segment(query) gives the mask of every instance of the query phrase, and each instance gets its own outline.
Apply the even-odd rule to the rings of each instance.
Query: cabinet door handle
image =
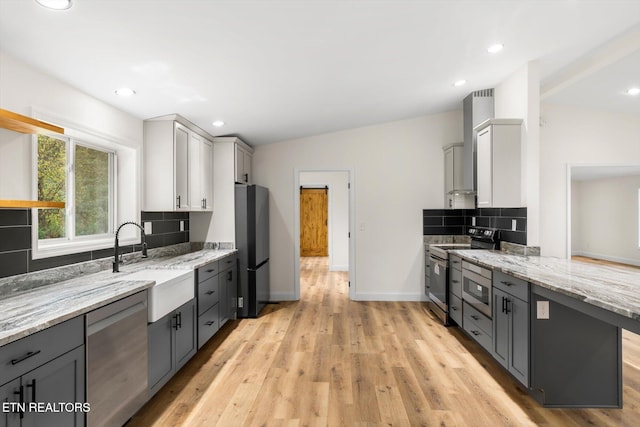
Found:
[[[244,176],[244,181],[248,183],[248,173],[245,173]]]
[[[181,197],[179,194],[176,198],[177,203],[175,207],[179,209],[181,204]]]
[[[210,326],[214,325],[216,323],[213,321],[209,321],[205,323],[205,325]]]
[[[27,384],[27,388],[31,388],[32,400],[32,402],[36,402],[36,378],[32,379],[31,383]]]
[[[182,326],[181,325],[181,312],[178,312],[177,317],[177,327],[179,330]]]
[[[227,281],[232,281],[233,278],[232,271],[229,271],[227,274]]]
[[[19,403],[23,404],[24,402],[24,386],[20,386],[19,389],[19,391],[14,391],[14,394],[19,396]],[[21,409],[19,412],[20,416],[20,420],[24,418],[24,413]]]
[[[501,312],[504,313],[505,311],[505,298],[503,297],[500,298],[502,299]]]
[[[505,298],[505,313],[508,314],[512,311],[509,308],[509,303],[512,302],[508,299],[510,298]]]
[[[15,359],[12,359],[11,362],[12,365],[15,365],[23,361],[40,353],[42,351],[38,350],[34,352],[32,351],[31,351],[27,353],[23,356],[19,358]]]
[[[212,291],[207,291],[206,293],[207,295],[211,295],[215,293],[215,291],[211,290]]]

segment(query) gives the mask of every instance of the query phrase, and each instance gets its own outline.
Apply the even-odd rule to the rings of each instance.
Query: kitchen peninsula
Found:
[[[629,267],[604,266],[550,257],[510,255],[500,251],[468,250],[451,251],[465,262],[493,270],[493,343],[489,352],[500,362],[499,340],[501,316],[513,316],[519,310],[526,324],[521,319],[519,333],[528,332],[529,337],[514,337],[511,326],[503,326],[509,333],[508,346],[513,346],[514,339],[520,339],[520,349],[508,348],[509,353],[519,351],[525,379],[522,383],[527,387],[532,396],[545,406],[556,407],[622,407],[622,359],[621,328],[640,334],[640,270]],[[522,304],[514,305],[515,298],[505,291],[523,285],[519,300]],[[504,362],[509,370],[513,366]]]

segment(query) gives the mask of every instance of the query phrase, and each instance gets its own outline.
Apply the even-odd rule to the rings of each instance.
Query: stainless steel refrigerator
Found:
[[[269,300],[270,296],[269,271],[269,214],[268,189],[257,185],[236,185],[235,192],[235,231],[239,262],[238,293],[238,317],[257,317],[264,306]]]

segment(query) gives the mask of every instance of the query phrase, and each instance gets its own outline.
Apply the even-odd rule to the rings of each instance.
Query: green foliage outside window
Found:
[[[110,185],[111,161],[109,153],[80,145],[73,145],[75,157],[74,172],[68,176],[73,180],[75,188],[73,199],[75,218],[75,236],[84,236],[100,234],[105,234],[109,232],[110,198]],[[56,138],[44,135],[38,135],[38,200],[47,201],[61,201],[70,202],[66,196],[68,188],[67,179],[68,175],[67,142]],[[38,209],[38,239],[53,239],[66,237],[66,209]]]
[[[38,135],[38,181],[37,192],[38,200],[43,201],[66,201],[66,145],[65,141],[43,135]],[[38,209],[39,239],[48,239],[65,237],[65,213],[64,209]]]

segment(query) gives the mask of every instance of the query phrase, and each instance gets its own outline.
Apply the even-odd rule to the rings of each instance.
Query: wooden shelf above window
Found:
[[[47,123],[3,109],[0,109],[0,128],[8,129],[16,132],[28,134],[35,134],[45,132],[49,133],[52,132],[60,134],[64,134],[64,128]]]
[[[0,208],[65,208],[65,202],[55,202],[41,201],[19,200],[0,200]]]

